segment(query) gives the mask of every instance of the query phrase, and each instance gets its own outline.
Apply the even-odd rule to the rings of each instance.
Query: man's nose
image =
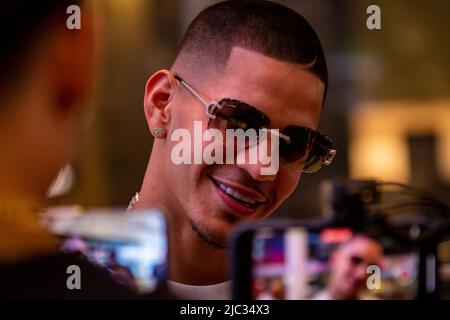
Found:
[[[278,139],[275,143],[272,138],[269,136],[256,144],[252,144],[251,148],[239,149],[237,151],[236,163],[238,167],[248,172],[253,179],[259,181],[271,181],[275,180],[279,170],[279,148]]]
[[[255,164],[251,164],[247,162],[243,163],[237,163],[236,165],[240,168],[246,171],[254,180],[263,182],[264,181],[273,181],[275,180],[278,173],[278,170],[268,170],[264,171],[263,169],[266,168],[267,170],[268,165],[261,163],[258,158],[258,160]]]

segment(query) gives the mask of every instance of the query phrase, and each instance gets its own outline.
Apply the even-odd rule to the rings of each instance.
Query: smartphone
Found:
[[[393,239],[363,234],[346,227],[331,227],[319,222],[283,221],[269,221],[258,225],[241,227],[233,234],[231,242],[232,250],[232,273],[233,283],[232,294],[234,299],[257,300],[331,300],[350,299],[354,300],[379,299],[416,299],[418,290],[419,270],[419,250],[413,246],[397,243]]]
[[[123,210],[114,209],[110,210],[104,209],[97,209],[84,212],[69,210],[54,210],[44,218],[44,222],[52,233],[58,236],[61,240],[61,250],[68,252],[79,252],[93,263],[104,269],[116,282],[129,287],[139,293],[150,293],[164,285],[167,277],[167,263],[168,248],[167,225],[165,216],[162,212],[155,210],[138,210],[128,213]]]

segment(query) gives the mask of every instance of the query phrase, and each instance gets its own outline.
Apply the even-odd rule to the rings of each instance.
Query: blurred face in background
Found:
[[[65,20],[69,17],[64,6],[53,8],[54,13],[49,15],[32,28],[41,28],[31,36],[30,44],[24,46],[26,53],[20,53],[16,59],[8,62],[17,64],[20,71],[16,76],[8,81],[8,90],[0,90],[2,100],[0,110],[0,145],[9,152],[0,159],[0,177],[9,186],[4,189],[15,190],[19,193],[26,192],[38,197],[44,197],[49,186],[59,171],[74,155],[89,92],[91,88],[95,58],[94,51],[94,9],[89,3],[81,7],[81,29],[68,30]]]
[[[330,264],[331,273],[330,277],[329,288],[335,299],[357,299],[359,291],[365,287],[368,276],[367,267],[371,265],[379,265],[381,259],[383,254],[383,250],[380,244],[376,240],[362,236],[357,236],[348,242],[342,245],[332,254]]]
[[[243,221],[263,219],[276,209],[295,189],[301,176],[301,170],[288,167],[281,163],[277,172],[270,175],[261,175],[262,164],[186,164],[178,165],[173,163],[170,157],[172,148],[179,142],[170,142],[171,132],[178,128],[187,128],[194,138],[194,121],[202,121],[202,134],[207,128],[208,122],[203,105],[177,81],[172,81],[175,88],[169,105],[170,113],[167,130],[167,138],[163,140],[156,139],[155,144],[164,144],[164,149],[157,149],[163,153],[165,161],[161,164],[167,183],[171,189],[173,212],[182,212],[181,218],[188,221],[202,238],[219,247],[225,247],[227,237],[232,227]],[[234,47],[226,64],[220,74],[212,73],[207,76],[190,72],[174,71],[208,101],[229,98],[239,100],[255,107],[266,114],[271,120],[271,128],[282,130],[288,125],[294,124],[312,128],[317,128],[324,94],[324,84],[320,79],[299,65],[277,60],[247,49]],[[210,142],[197,141],[205,148]]]

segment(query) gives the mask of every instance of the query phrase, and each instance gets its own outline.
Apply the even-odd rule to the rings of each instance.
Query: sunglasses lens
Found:
[[[311,131],[305,128],[300,127],[296,126],[288,126],[282,131],[283,135],[289,136],[289,142],[282,139],[280,141],[280,157],[282,158],[283,162],[290,166],[290,167],[299,168],[304,164],[306,156],[309,152],[310,147],[311,143]]]
[[[350,259],[352,263],[352,264],[357,265],[359,265],[364,262],[364,259],[360,257],[356,256],[351,256]]]
[[[287,142],[282,140],[280,142],[280,156],[287,165],[294,168],[302,168],[302,172],[312,173],[318,171],[324,163],[324,159],[327,155],[330,149],[332,149],[332,144],[330,139],[310,129],[297,126],[288,126],[283,130],[283,134],[289,137],[290,141]]]
[[[330,156],[329,155],[329,150],[333,149],[331,140],[327,137],[317,133],[314,138],[311,150],[305,162],[304,166],[303,171],[307,173],[313,173],[317,171],[324,165],[326,157]]]
[[[332,148],[332,144],[330,139],[313,130],[301,126],[289,125],[282,132],[283,136],[289,137],[289,139],[280,139],[280,160],[290,167],[300,169],[301,167],[303,172],[312,173],[317,171],[322,167]],[[246,149],[259,142],[259,129],[268,128],[270,124],[269,118],[263,113],[257,109],[245,103],[231,99],[223,99],[218,104],[220,107],[215,110],[214,114],[215,118],[209,121],[208,128],[213,128],[221,131],[227,143],[227,129],[233,130],[235,135],[238,129],[244,134],[248,133],[248,130],[254,130],[256,138],[252,139],[248,135],[244,136]],[[236,134],[234,144],[238,143]]]
[[[266,116],[257,109],[238,101],[229,99],[224,99],[219,102],[220,107],[215,114],[215,119],[210,120],[208,127],[217,129],[221,131],[224,137],[226,137],[226,130],[229,129],[235,131],[241,129],[245,132],[250,129],[254,129],[257,137],[259,128],[267,127],[270,122]]]

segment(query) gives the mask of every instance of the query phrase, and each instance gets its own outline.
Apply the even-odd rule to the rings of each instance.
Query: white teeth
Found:
[[[219,188],[235,198],[247,203],[252,204],[258,203],[257,202],[257,201],[253,199],[246,197],[242,195],[238,192],[229,187],[226,186],[220,183],[218,184]]]
[[[240,200],[250,204],[255,204],[256,202],[256,201],[250,198],[245,197],[236,192],[234,192],[233,194],[233,198],[234,197]]]

